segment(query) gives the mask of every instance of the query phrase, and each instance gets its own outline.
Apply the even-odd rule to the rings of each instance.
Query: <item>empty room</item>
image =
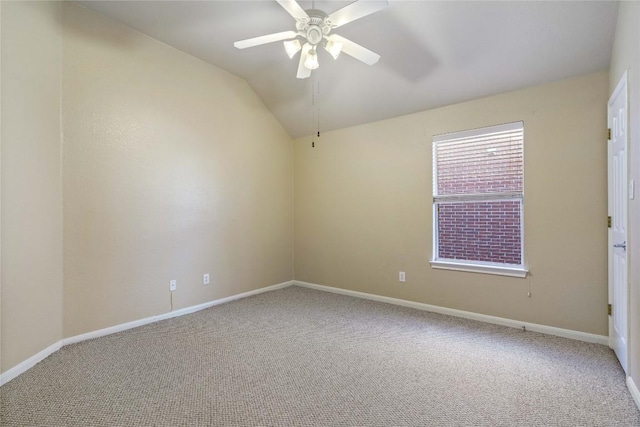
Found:
[[[105,1],[0,1],[0,426],[640,426],[640,1],[419,1],[415,0]]]

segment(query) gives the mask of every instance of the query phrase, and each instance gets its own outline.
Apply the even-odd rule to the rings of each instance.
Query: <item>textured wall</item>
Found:
[[[438,109],[323,134],[313,149],[308,138],[296,140],[295,156],[295,278],[304,281],[602,335],[607,335],[607,241],[606,146],[602,136],[605,132],[608,73],[602,72]],[[525,198],[524,204],[525,258],[531,273],[526,279],[432,269],[428,263],[432,253],[432,152],[432,136],[524,120]],[[398,283],[398,270],[406,271],[407,284]],[[526,297],[530,287],[533,297]]]
[[[290,137],[243,80],[74,4],[63,5],[63,30],[64,230],[64,280],[65,296],[64,333],[67,337],[166,312],[171,309],[170,279],[177,279],[177,290],[172,294],[174,310],[282,282],[292,279],[293,147]],[[211,286],[202,286],[202,273],[211,273]]]
[[[629,179],[634,179],[636,183],[636,200],[629,200],[629,237],[629,250],[628,255],[630,272],[629,277],[630,286],[629,337],[629,361],[628,372],[632,377],[637,387],[640,387],[640,236],[640,199],[637,187],[640,182],[640,44],[640,2],[621,2],[619,12],[611,64],[609,92],[612,93],[624,72],[628,70],[628,92],[630,124],[629,129]]]
[[[2,9],[1,38],[1,93],[1,142],[2,159],[1,170],[2,270],[1,331],[0,350],[1,362],[0,371],[4,372],[47,347],[62,339],[62,195],[60,149],[60,4],[50,2],[12,2],[2,1],[0,5]]]

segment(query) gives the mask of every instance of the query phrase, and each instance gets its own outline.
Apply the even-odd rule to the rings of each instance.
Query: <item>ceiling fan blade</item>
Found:
[[[328,17],[332,23],[334,28],[336,28],[363,17],[381,10],[388,6],[388,0],[374,1],[358,0],[331,14]]]
[[[242,49],[256,46],[273,42],[289,39],[296,37],[298,33],[294,31],[287,31],[283,32],[277,33],[256,37],[235,42],[234,46],[239,49]]]
[[[308,54],[312,47],[309,43],[305,43],[302,48],[297,75],[297,79],[302,79],[307,78],[311,76],[311,70],[305,67],[304,64],[307,58]]]
[[[342,43],[342,52],[351,56],[369,65],[373,65],[378,62],[381,56],[374,52],[359,45],[345,38],[335,34],[333,34],[328,37],[328,39],[338,43]]]
[[[297,2],[296,0],[277,0],[280,5],[293,17],[300,20],[309,19],[308,15]]]

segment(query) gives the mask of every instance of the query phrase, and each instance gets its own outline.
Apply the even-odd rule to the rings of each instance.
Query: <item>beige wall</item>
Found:
[[[2,270],[1,275],[2,291],[0,356],[1,360],[0,371],[5,371],[62,339],[62,195],[60,149],[60,4],[45,2],[12,2],[2,1],[0,5],[2,9],[1,38],[1,119],[2,123],[1,204],[2,238],[1,242]]]
[[[628,70],[628,91],[630,124],[629,129],[629,179],[634,179],[637,185],[640,181],[640,7],[640,2],[621,2],[619,11],[610,72],[609,93],[612,93],[624,72]],[[638,192],[636,198],[629,201],[629,260],[630,272],[629,279],[630,283],[629,340],[629,359],[628,373],[633,379],[636,386],[640,386],[640,260],[638,255],[640,251],[640,208]]]
[[[244,80],[78,6],[66,3],[63,7],[63,119],[64,139],[63,172],[64,194],[64,333],[66,337],[170,311],[169,281],[176,278],[178,289],[173,294],[173,310],[287,281],[292,279],[293,151],[292,140]],[[211,286],[202,286],[202,273],[211,273]]]
[[[308,138],[297,139],[295,146],[295,279],[303,281],[596,334],[607,335],[607,261],[606,144],[603,138],[606,127],[608,72],[594,74],[420,113],[323,134],[313,149]],[[432,254],[432,218],[431,135],[517,121],[525,122],[525,251],[531,275],[525,279],[432,269],[428,262]],[[398,283],[398,270],[406,271],[407,283]],[[526,297],[530,286],[532,297]]]

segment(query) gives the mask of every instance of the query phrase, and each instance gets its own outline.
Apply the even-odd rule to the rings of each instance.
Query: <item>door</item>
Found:
[[[608,125],[611,132],[608,148],[608,203],[611,226],[609,230],[609,302],[611,306],[611,313],[609,319],[609,345],[615,352],[625,372],[627,371],[627,330],[628,295],[627,272],[628,268],[627,255],[627,201],[628,193],[627,160],[627,74],[625,73],[613,93],[608,103]]]

